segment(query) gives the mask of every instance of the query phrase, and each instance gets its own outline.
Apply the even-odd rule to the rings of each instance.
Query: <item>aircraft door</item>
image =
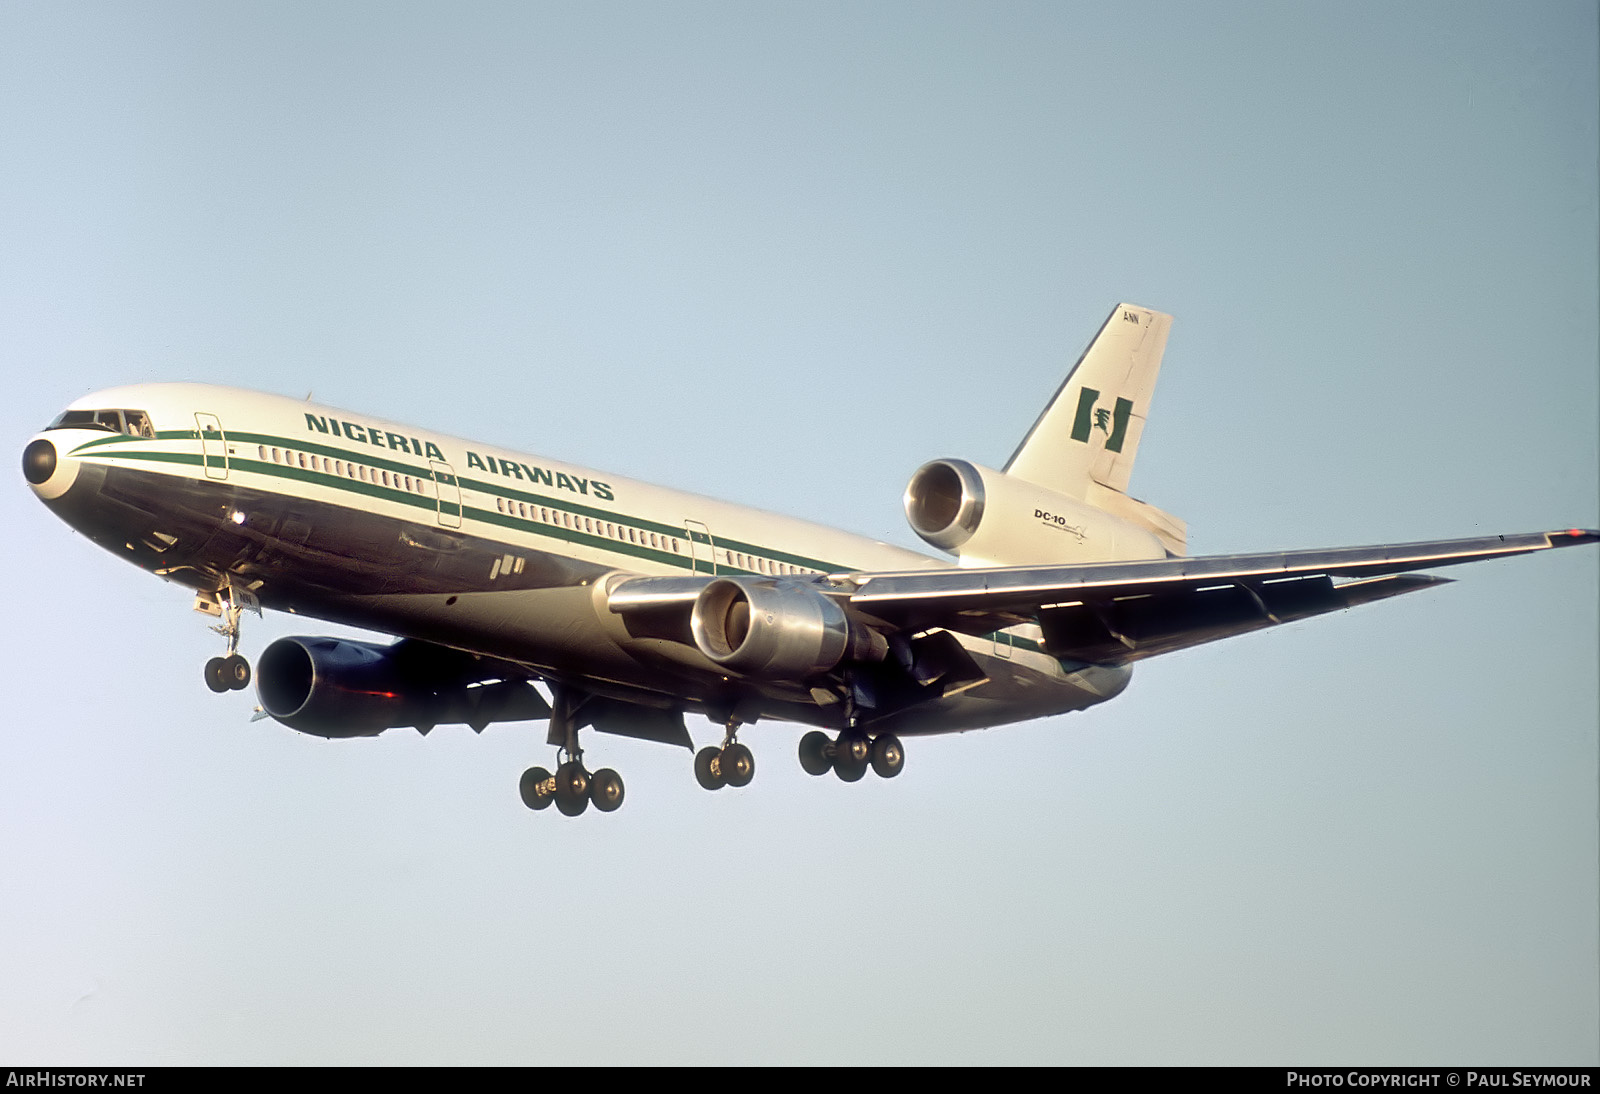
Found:
[[[209,479],[226,480],[228,473],[228,461],[226,449],[226,437],[216,415],[205,413],[195,413],[195,417],[205,475]]]
[[[707,526],[700,522],[686,519],[684,523],[692,557],[692,572],[698,574],[702,573],[714,575],[716,571],[714,542]]]
[[[993,635],[993,652],[997,657],[1008,660],[1012,658],[1013,646],[1012,635],[1004,631],[996,631]]]
[[[458,480],[449,464],[429,459],[429,467],[435,483],[437,504],[437,519],[441,526],[451,528],[460,528],[462,524],[462,504]]]

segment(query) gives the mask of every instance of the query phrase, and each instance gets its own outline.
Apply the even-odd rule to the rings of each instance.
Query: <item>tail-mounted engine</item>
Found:
[[[390,728],[410,726],[426,731],[436,725],[461,722],[480,730],[491,722],[549,718],[551,708],[529,682],[517,679],[480,684],[474,676],[417,671],[419,667],[401,664],[394,651],[404,643],[386,646],[326,637],[288,637],[272,642],[259,657],[256,670],[259,698],[266,713],[296,731],[328,738],[371,736]]]
[[[1154,508],[1120,494],[1112,499],[1119,509],[1127,509],[1126,519],[1080,500],[963,460],[947,459],[927,463],[916,471],[905,490],[904,505],[910,526],[929,544],[956,555],[964,566],[1050,564],[1165,558],[1169,551],[1151,524],[1151,513],[1173,520]]]
[[[695,600],[689,625],[697,648],[710,660],[735,672],[764,679],[798,680],[828,672],[844,661],[882,661],[888,649],[884,637],[851,617],[837,602],[804,583],[738,577],[717,579],[706,585]]]

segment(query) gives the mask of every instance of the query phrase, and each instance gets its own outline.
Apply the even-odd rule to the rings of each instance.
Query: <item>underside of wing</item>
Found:
[[[1058,657],[1092,663],[1120,664],[1437,585],[1448,580],[1412,572],[1600,540],[1600,531],[1574,530],[1392,545],[1086,565],[1000,568],[838,575],[835,580],[853,589],[849,604],[857,611],[912,632],[936,627],[981,635],[1018,624],[1035,622],[1043,629],[1046,651]]]

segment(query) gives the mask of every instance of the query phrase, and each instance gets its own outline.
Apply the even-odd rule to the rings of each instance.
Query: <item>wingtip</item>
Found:
[[[1553,532],[1547,534],[1552,546],[1569,546],[1600,541],[1600,530],[1590,529],[1571,528]]]

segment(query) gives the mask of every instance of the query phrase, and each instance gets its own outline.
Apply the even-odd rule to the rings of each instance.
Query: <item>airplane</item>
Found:
[[[1187,557],[1185,522],[1127,493],[1172,320],[1147,308],[1119,303],[1001,470],[957,458],[933,459],[912,474],[902,501],[911,528],[944,559],[811,523],[292,398],[188,382],[117,387],[77,399],[24,447],[23,473],[37,497],[72,528],[128,562],[195,591],[195,609],[215,617],[227,651],[204,665],[205,684],[219,694],[256,684],[261,713],[299,732],[330,738],[371,736],[392,728],[546,720],[556,770],[532,766],[519,779],[523,804],[569,815],[618,809],[626,791],[615,770],[587,771],[578,735],[584,728],[695,750],[684,716],[701,714],[723,728],[722,743],[694,752],[694,776],[708,791],[751,783],[756,761],[738,731],[763,719],[805,724],[798,761],[811,776],[895,778],[905,766],[904,738],[971,730],[1084,710],[1120,695],[1139,660],[1445,583],[1419,570],[1600,541],[1600,530],[1579,529],[1364,547]],[[251,664],[239,651],[242,612],[267,608],[393,635],[390,645],[317,635],[277,639]]]

